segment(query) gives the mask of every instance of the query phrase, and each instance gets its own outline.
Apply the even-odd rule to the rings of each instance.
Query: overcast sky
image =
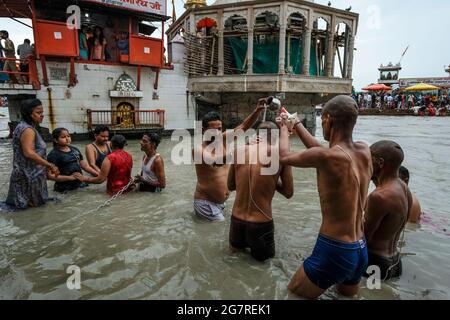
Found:
[[[402,61],[403,69],[400,74],[400,78],[415,77],[439,77],[448,76],[444,70],[444,66],[450,64],[450,43],[448,35],[449,24],[450,1],[446,0],[341,0],[331,0],[333,7],[344,9],[352,5],[352,11],[360,14],[359,26],[355,44],[356,48],[353,73],[354,85],[357,90],[378,80],[378,68],[381,63],[386,64],[390,62],[397,63],[405,49],[409,44],[409,49]],[[31,29],[9,19],[0,19],[0,29],[7,29],[16,45],[22,42],[24,38],[34,39]],[[175,0],[178,18],[182,13],[184,0]],[[172,13],[172,1],[168,0],[168,16]],[[317,0],[314,2],[327,5],[329,0]],[[207,0],[208,4],[212,4],[216,0]]]

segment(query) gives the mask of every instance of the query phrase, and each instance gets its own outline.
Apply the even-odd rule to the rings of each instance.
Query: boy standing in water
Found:
[[[48,161],[56,165],[60,171],[60,175],[56,176],[48,172],[48,178],[55,181],[54,190],[58,192],[64,192],[74,190],[80,187],[81,183],[74,175],[74,173],[82,174],[82,169],[96,177],[98,173],[92,168],[89,165],[83,158],[82,154],[77,148],[70,145],[71,141],[71,138],[68,130],[64,128],[56,128],[52,133],[54,149],[49,154],[47,158]]]
[[[358,293],[360,280],[367,267],[367,249],[364,237],[363,226],[363,212],[367,197],[368,189],[372,172],[370,149],[365,143],[353,141],[352,134],[357,118],[357,106],[354,100],[348,96],[337,96],[326,103],[322,115],[322,125],[324,138],[329,142],[329,148],[325,147],[306,130],[298,118],[290,119],[284,113],[278,120],[281,126],[280,141],[280,164],[304,168],[317,168],[317,181],[322,213],[322,223],[316,245],[311,256],[305,260],[303,264],[293,277],[288,287],[290,291],[305,298],[314,299],[318,297],[330,287],[336,285],[339,292],[346,296],[352,296]],[[300,152],[288,153],[289,135],[288,129],[294,130],[308,149]]]

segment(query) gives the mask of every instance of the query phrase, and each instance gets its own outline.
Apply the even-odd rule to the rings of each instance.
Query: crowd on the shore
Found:
[[[357,104],[360,109],[397,110],[414,110],[419,114],[423,113],[423,115],[445,115],[447,111],[450,111],[450,99],[446,91],[443,91],[437,94],[422,93],[406,93],[402,92],[384,93],[375,92],[361,93],[356,93],[352,95]]]

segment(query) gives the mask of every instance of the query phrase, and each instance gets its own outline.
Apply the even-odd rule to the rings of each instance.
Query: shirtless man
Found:
[[[194,198],[194,209],[197,216],[204,218],[210,221],[221,221],[225,220],[223,213],[225,206],[224,204],[229,195],[229,191],[227,187],[227,178],[229,165],[225,164],[227,155],[227,148],[226,144],[227,136],[234,135],[235,130],[241,130],[245,131],[252,127],[258,118],[260,113],[264,108],[267,99],[260,99],[255,110],[237,127],[233,130],[229,130],[222,133],[222,122],[220,116],[217,112],[210,112],[203,117],[202,124],[203,133],[207,130],[217,131],[223,138],[223,153],[222,155],[209,152],[207,148],[212,141],[205,141],[200,145],[193,147],[193,153],[194,159],[202,159],[201,163],[196,163],[197,183]]]
[[[408,222],[411,223],[419,223],[421,218],[422,213],[422,209],[421,208],[420,203],[417,197],[413,192],[412,195],[412,204],[411,209],[409,214],[409,218]],[[399,173],[399,178],[407,184],[405,185],[409,185],[409,171],[406,167],[402,166],[400,166]]]
[[[272,163],[262,164],[257,152],[267,151],[267,158],[271,158],[271,155],[278,155],[278,151],[273,148],[279,148],[278,144],[271,145],[271,134],[279,134],[277,125],[272,122],[263,122],[258,127],[258,132],[259,138],[257,143],[239,147],[235,150],[233,163],[230,167],[228,178],[228,189],[232,191],[236,190],[236,197],[232,213],[229,237],[230,248],[234,251],[250,247],[252,257],[261,262],[273,257],[275,253],[274,230],[274,224],[272,216],[272,201],[276,190],[287,198],[291,198],[293,194],[293,183],[292,168],[288,166],[278,166],[278,157],[271,161],[277,161],[278,170],[272,175],[262,175],[262,168],[271,167]],[[245,164],[237,164],[237,154],[245,154]],[[251,159],[257,159],[256,164],[252,164]],[[259,135],[263,128],[266,134]]]
[[[101,170],[102,164],[107,155],[108,155],[112,152],[110,142],[108,141],[109,137],[109,127],[101,125],[95,128],[94,133],[95,141],[91,144],[87,145],[85,151],[87,160],[90,166],[99,174]]]
[[[370,146],[373,162],[373,178],[376,183],[376,189],[369,195],[364,227],[367,241],[369,256],[369,266],[376,265],[380,267],[382,281],[395,277],[399,277],[402,272],[402,266],[397,246],[400,236],[408,220],[412,201],[412,196],[407,186],[399,177],[399,168],[404,158],[403,152],[400,146],[396,143],[392,141],[380,141]]]
[[[312,299],[319,297],[327,289],[336,284],[339,292],[346,296],[353,296],[358,292],[360,280],[367,267],[367,249],[364,237],[363,226],[363,212],[366,201],[372,170],[371,156],[369,147],[365,143],[353,141],[352,134],[357,118],[357,106],[354,100],[348,96],[337,96],[324,105],[322,117],[322,125],[324,138],[329,142],[329,148],[325,147],[306,130],[298,118],[289,120],[284,113],[278,120],[281,124],[280,143],[280,161],[282,165],[290,165],[303,168],[316,168],[317,174],[317,181],[322,214],[322,223],[314,250],[311,256],[307,258],[291,280],[288,286],[289,290],[302,297]],[[304,151],[292,153],[288,152],[289,137],[288,129],[294,130],[308,149]]]

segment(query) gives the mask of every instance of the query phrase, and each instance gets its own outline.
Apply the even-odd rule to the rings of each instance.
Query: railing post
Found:
[[[91,109],[87,109],[88,123],[88,130],[92,130],[92,113]]]
[[[49,82],[48,77],[46,65],[46,60],[44,55],[41,55],[40,60],[41,58],[41,63],[43,75],[43,78],[44,86],[48,87],[49,86]]]

